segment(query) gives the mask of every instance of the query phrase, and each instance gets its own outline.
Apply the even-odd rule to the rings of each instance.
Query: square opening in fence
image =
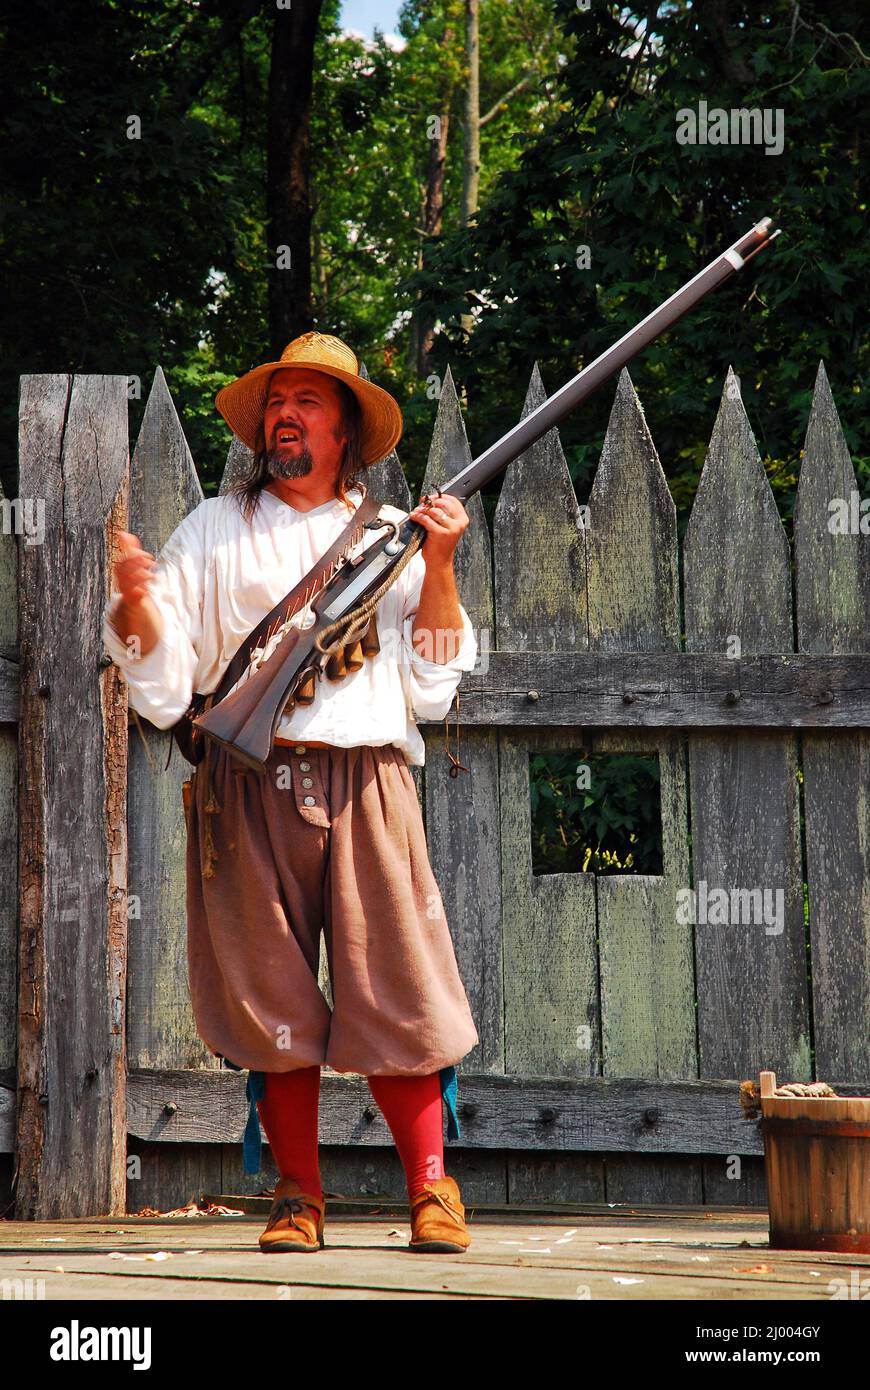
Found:
[[[662,828],[659,760],[657,754],[595,754],[548,752],[529,754],[531,812],[532,874],[579,873],[662,875]]]

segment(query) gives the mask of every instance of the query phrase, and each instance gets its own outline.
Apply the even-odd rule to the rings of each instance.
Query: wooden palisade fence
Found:
[[[783,1080],[826,1079],[844,1094],[866,1094],[870,1063],[870,836],[866,789],[870,783],[870,569],[865,535],[830,533],[829,503],[857,486],[824,371],[820,366],[800,474],[793,559],[733,376],[729,373],[679,564],[675,508],[627,372],[620,379],[584,526],[555,430],[506,471],[490,540],[479,495],[457,555],[460,594],[478,633],[482,662],[460,685],[461,760],[471,771],[448,778],[441,725],[426,727],[427,767],[418,777],[432,856],[481,1042],[459,1067],[461,1139],[447,1150],[466,1202],[763,1203],[760,1133],[742,1119],[736,1083],[770,1068]],[[196,1035],[187,995],[182,782],[189,769],[176,750],[164,771],[169,734],[146,725],[147,747],[128,723],[124,682],[101,650],[101,612],[109,592],[113,530],[132,529],[154,553],[203,495],[162,371],[157,371],[129,474],[125,378],[36,376],[22,378],[19,499],[45,499],[44,543],[0,534],[0,1179],[8,1200],[15,1156],[19,1219],[172,1208],[202,1193],[261,1191],[275,1174],[243,1175],[244,1074],[221,1068]],[[662,875],[531,874],[529,753],[545,750],[657,753],[661,770]],[[324,1071],[321,1108],[325,1184],[332,1191],[405,1193],[399,1163],[364,1079]],[[782,891],[782,930],[680,920],[677,893],[698,885]],[[441,484],[471,459],[450,374],[440,399],[425,485]],[[405,510],[413,504],[395,453],[371,474],[374,492]],[[536,367],[524,409],[545,398]],[[247,456],[234,442],[223,487]]]

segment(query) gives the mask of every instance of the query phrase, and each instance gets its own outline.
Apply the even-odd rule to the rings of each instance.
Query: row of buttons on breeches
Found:
[[[310,795],[303,797],[303,805],[312,806],[316,804],[316,798]],[[299,768],[305,774],[311,770],[311,764],[305,761],[300,761]],[[313,786],[313,779],[307,776],[302,778],[302,787],[309,788]],[[298,755],[304,755],[306,751],[306,746],[297,746],[294,751]]]

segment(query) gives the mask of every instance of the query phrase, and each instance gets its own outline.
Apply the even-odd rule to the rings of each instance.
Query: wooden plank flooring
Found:
[[[34,1280],[35,1298],[96,1300],[445,1299],[578,1300],[831,1300],[836,1278],[846,1285],[870,1278],[870,1257],[769,1250],[767,1216],[750,1208],[610,1209],[595,1206],[567,1213],[511,1213],[471,1209],[467,1217],[473,1244],[464,1255],[416,1255],[406,1249],[410,1231],[405,1208],[377,1214],[350,1214],[346,1202],[326,1218],[326,1249],[308,1256],[261,1254],[256,1242],[265,1218],[247,1213],[225,1217],[86,1219],[46,1222],[0,1222],[0,1284],[6,1297],[15,1296],[6,1280]]]

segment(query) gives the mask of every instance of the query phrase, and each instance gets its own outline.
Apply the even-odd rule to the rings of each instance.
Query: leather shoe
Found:
[[[265,1253],[278,1253],[313,1252],[324,1247],[323,1234],[325,1205],[325,1196],[305,1193],[300,1185],[294,1178],[283,1178],[276,1184],[274,1201],[264,1230],[259,1239],[260,1249]]]
[[[410,1203],[411,1225],[411,1238],[408,1248],[420,1252],[463,1253],[471,1243],[465,1224],[465,1209],[461,1201],[459,1188],[454,1177],[446,1176],[424,1184],[423,1190],[412,1197]]]

